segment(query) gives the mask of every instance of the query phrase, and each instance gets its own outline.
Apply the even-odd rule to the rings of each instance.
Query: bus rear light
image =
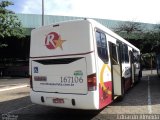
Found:
[[[33,88],[32,76],[30,76],[30,88]]]
[[[87,76],[88,87],[88,91],[95,91],[97,89],[97,85],[96,74],[92,74]]]

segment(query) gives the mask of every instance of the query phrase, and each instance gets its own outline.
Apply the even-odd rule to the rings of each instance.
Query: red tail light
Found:
[[[97,89],[97,85],[96,74],[92,74],[87,76],[88,86],[88,91],[95,91]]]
[[[31,75],[30,78],[30,88],[33,88],[32,77]]]

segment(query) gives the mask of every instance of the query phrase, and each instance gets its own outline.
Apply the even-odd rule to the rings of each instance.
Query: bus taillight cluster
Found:
[[[88,87],[88,91],[95,91],[97,89],[97,85],[96,74],[92,74],[87,76]]]

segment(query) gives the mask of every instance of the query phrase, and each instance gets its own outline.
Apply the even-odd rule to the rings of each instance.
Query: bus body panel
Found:
[[[104,84],[107,89],[104,89],[100,83],[99,84],[99,109],[101,109],[108,105],[113,101],[112,96],[112,81],[107,81],[109,82],[104,82]]]
[[[70,93],[87,94],[87,74],[89,74],[89,70],[87,73],[87,66],[86,59],[83,57],[79,57],[79,55],[84,54],[86,54],[93,51],[93,43],[94,42],[89,39],[93,36],[90,34],[92,34],[89,22],[85,21],[75,21],[77,22],[72,22],[57,24],[57,26],[52,25],[37,29],[32,31],[31,40],[31,61],[32,67],[30,68],[32,73],[33,86],[33,90],[37,91],[66,93]],[[60,57],[62,56],[69,56],[67,57]],[[75,31],[75,28],[79,28],[77,29]],[[71,57],[69,57],[73,55],[75,56]],[[59,41],[61,42],[56,42]],[[54,57],[56,58],[51,58]],[[93,70],[92,66],[91,67]]]
[[[108,62],[106,63],[105,64],[103,60],[102,60],[98,54],[98,49],[96,49],[98,45],[97,46],[96,39],[96,34],[94,35],[95,39],[94,37],[95,50],[95,54],[96,68],[96,74],[98,86],[99,98],[99,109],[101,109],[108,105],[113,101],[112,96],[112,87],[111,70],[110,60],[109,56],[105,56],[107,57],[106,58],[108,57]],[[95,34],[97,30],[98,31],[101,32],[101,27],[97,26],[99,25],[93,24],[92,25],[92,27],[94,28],[94,32]],[[108,48],[108,40],[107,35],[103,30],[102,32],[105,34],[106,38],[107,50]],[[92,19],[91,22],[92,23]],[[108,53],[108,50],[107,51]]]
[[[78,54],[87,53],[91,51],[93,51],[93,41],[89,40],[92,38],[90,38],[92,33],[90,24],[86,21],[74,21],[76,22],[58,23],[60,24],[46,26],[32,30],[31,35],[31,50],[30,57],[33,58],[38,57],[36,58],[42,57],[59,56],[74,55]]]
[[[117,77],[115,76],[113,77],[115,74],[111,73],[115,70],[113,70],[114,65],[111,64],[110,52],[109,47],[109,43],[107,46],[109,58],[109,59],[108,63],[107,63],[111,70],[110,70],[111,72],[104,73],[104,76],[107,76],[108,73],[110,77],[109,77],[106,79],[105,77],[104,80],[109,82],[109,84],[104,86],[111,86],[111,93],[113,97],[110,100],[109,96],[105,105],[104,103],[99,100],[101,108],[103,105],[103,107],[107,105],[114,100],[113,96],[117,94],[114,93],[116,92],[115,89],[116,88],[118,94],[118,90],[121,91],[123,91],[122,88],[124,86],[126,90],[131,87],[133,83],[132,84],[131,75],[131,70],[130,61],[126,62],[118,61],[122,63],[118,63],[121,64],[119,67],[118,66],[115,65],[115,67],[116,69],[120,69],[120,68],[118,68],[121,66],[121,69],[119,72],[123,72],[119,74],[118,75]],[[107,43],[111,42],[112,43],[116,45],[118,47],[117,41],[119,41],[124,45],[126,45],[128,49],[127,52],[128,58],[129,56],[129,50],[133,51],[134,49],[138,54],[140,57],[140,50],[127,41],[121,37],[104,26],[100,24],[93,20],[89,20],[92,24],[94,29],[98,29],[104,33],[107,38]],[[97,49],[95,49],[96,57],[95,55],[96,60],[97,76],[97,78],[100,74],[101,69],[102,71],[103,65],[101,64],[106,64],[100,60],[98,55],[97,54]],[[139,65],[140,67],[140,65],[139,61],[134,63],[135,67],[134,69],[135,71],[135,76],[139,76],[140,70],[141,72]],[[99,99],[100,99],[102,94],[100,93],[102,93],[100,89],[102,89],[101,85],[100,84],[100,80],[102,79],[98,79],[99,83]],[[114,88],[115,85],[113,84],[114,82],[114,80],[117,86],[118,84],[118,88],[116,87]],[[117,78],[120,80],[122,81],[120,82],[116,83]],[[124,84],[123,86],[123,81],[120,78],[124,79]],[[120,58],[118,54],[117,57],[119,57]],[[95,38],[94,43],[96,40]],[[120,96],[123,95],[122,93]],[[96,45],[95,47],[97,47]],[[115,71],[116,74],[116,70]],[[110,82],[109,80],[110,78]],[[121,74],[123,75],[120,75]]]
[[[51,106],[66,108],[79,109],[91,109],[89,110],[95,109],[99,109],[99,103],[97,98],[98,94],[98,91],[92,92],[90,92],[86,95],[70,94],[66,94],[50,93],[40,92],[36,92],[32,90],[31,90],[30,94],[31,98],[31,101],[34,103],[42,105]],[[61,99],[65,100],[64,101],[64,103],[54,103],[53,100],[58,98]],[[44,102],[41,101],[41,97],[43,96],[44,98]],[[75,105],[72,104],[72,100],[76,101],[75,102]]]
[[[66,93],[87,94],[88,90],[87,86],[87,82],[86,63],[86,59],[84,58],[79,57],[75,59],[71,58],[75,61],[71,61],[71,63],[63,64],[56,64],[57,62],[56,60],[60,61],[61,59],[65,62],[69,61],[69,58],[65,59],[66,58],[57,59],[47,59],[47,61],[45,60],[38,60],[32,61],[32,71],[33,89],[35,91],[47,92]],[[49,61],[51,61],[50,63],[46,63]]]
[[[100,59],[97,57],[96,56],[97,60],[97,80],[99,84],[98,86],[100,87],[98,87],[99,91],[98,89],[99,93],[99,109],[103,108],[104,107],[112,102],[112,85],[111,72],[111,68],[109,64],[104,64],[101,59]]]

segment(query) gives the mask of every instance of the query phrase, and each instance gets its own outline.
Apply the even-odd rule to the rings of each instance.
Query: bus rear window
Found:
[[[96,30],[96,35],[97,49],[98,54],[101,60],[105,63],[109,62],[108,61],[108,57],[107,44],[106,37],[104,33],[97,31]]]

